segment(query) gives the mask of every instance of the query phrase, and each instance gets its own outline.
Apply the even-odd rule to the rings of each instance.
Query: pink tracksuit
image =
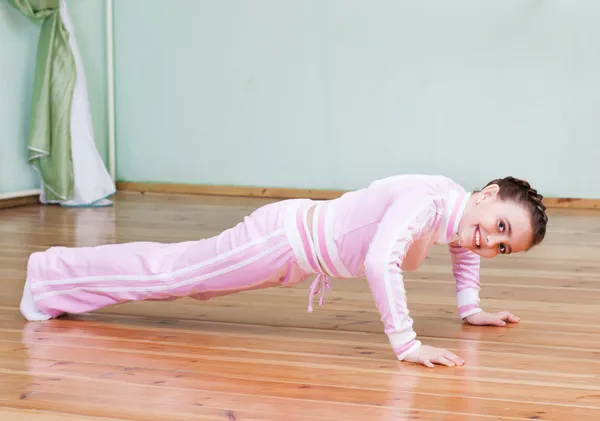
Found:
[[[314,296],[330,288],[328,278],[355,278],[366,277],[391,344],[398,358],[402,359],[419,346],[407,306],[402,271],[418,269],[432,244],[446,244],[449,248],[456,285],[458,312],[461,318],[479,312],[479,256],[457,245],[457,229],[470,194],[453,181],[441,176],[403,175],[376,181],[366,188],[347,193],[335,200],[319,201],[304,199],[285,200],[261,207],[235,226],[212,238],[171,244],[140,242],[75,248],[55,247],[31,255],[28,265],[28,273],[20,310],[27,320],[46,320],[67,313],[80,313],[134,300],[170,300],[186,296],[202,300],[246,290],[278,286],[293,286],[316,274],[309,295],[309,312]]]

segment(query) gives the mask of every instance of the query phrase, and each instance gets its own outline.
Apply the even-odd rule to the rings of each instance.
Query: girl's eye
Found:
[[[504,244],[501,244],[500,247],[500,253],[504,254],[506,252],[506,248]]]
[[[505,229],[505,225],[504,222],[500,221],[499,224],[499,229],[502,233]]]

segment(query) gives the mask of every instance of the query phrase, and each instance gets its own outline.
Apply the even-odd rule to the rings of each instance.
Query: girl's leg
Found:
[[[250,289],[262,288],[288,282],[290,278],[296,278],[304,275],[297,271],[296,261],[283,227],[284,208],[279,202],[261,208],[235,226],[212,238],[171,244],[140,242],[77,248],[55,247],[41,253],[34,253],[30,258],[26,285],[21,309],[24,316],[31,320],[57,317],[63,314],[88,312],[111,305],[137,300],[169,300],[187,296],[203,299]]]
[[[27,320],[32,321],[41,321],[48,320],[52,318],[51,316],[41,311],[37,306],[34,300],[32,292],[30,286],[29,281],[26,281],[20,305],[20,309],[21,313]]]

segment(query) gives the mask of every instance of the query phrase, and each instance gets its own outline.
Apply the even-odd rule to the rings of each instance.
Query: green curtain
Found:
[[[29,160],[30,164],[39,171],[43,182],[44,193],[46,200],[68,200],[73,198],[74,184],[73,166],[71,154],[71,137],[70,128],[71,104],[76,78],[75,61],[69,43],[69,34],[64,25],[59,12],[60,0],[7,0],[24,15],[33,20],[42,22],[38,45],[33,95],[31,109],[30,131],[28,140]]]

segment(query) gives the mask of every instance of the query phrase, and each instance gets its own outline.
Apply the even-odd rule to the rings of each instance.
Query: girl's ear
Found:
[[[482,200],[486,199],[488,200],[492,200],[496,199],[500,189],[498,185],[496,184],[491,184],[479,192],[479,199]]]

